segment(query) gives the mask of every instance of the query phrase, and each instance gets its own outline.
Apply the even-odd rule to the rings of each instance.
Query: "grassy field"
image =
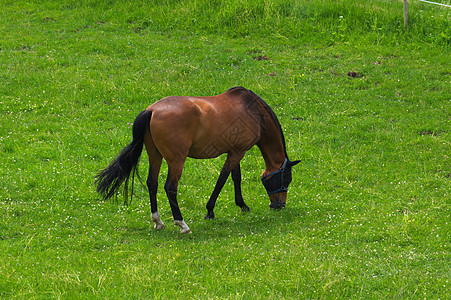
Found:
[[[403,28],[402,1],[254,1],[95,1],[1,1],[0,8],[0,298],[28,299],[173,299],[275,299],[332,298],[347,299],[449,299],[451,273],[450,234],[451,155],[451,9],[410,1],[410,26]],[[242,161],[243,195],[252,212],[243,213],[234,205],[233,184],[228,181],[217,202],[216,220],[204,220],[205,207],[225,158],[187,161],[179,190],[179,204],[193,235],[181,235],[173,224],[170,208],[162,186],[166,175],[165,164],[160,176],[159,207],[166,229],[156,232],[152,227],[146,188],[135,182],[135,197],[130,206],[101,201],[92,179],[131,139],[131,125],[136,115],[154,101],[169,95],[214,95],[238,85],[254,90],[274,109],[284,129],[290,158],[303,160],[294,170],[285,210],[269,211],[269,201],[259,177],[265,166],[257,147],[250,150]],[[144,155],[139,173],[145,178],[148,166]]]

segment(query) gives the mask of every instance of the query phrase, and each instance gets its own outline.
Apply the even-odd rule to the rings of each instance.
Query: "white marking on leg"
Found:
[[[181,228],[180,233],[185,233],[189,234],[192,233],[190,229],[187,225],[184,220],[175,220],[174,223],[175,225],[180,227]]]
[[[156,212],[151,214],[151,218],[152,220],[155,224],[154,228],[158,230],[160,229],[164,229],[165,225],[164,224],[161,220],[158,212]]]

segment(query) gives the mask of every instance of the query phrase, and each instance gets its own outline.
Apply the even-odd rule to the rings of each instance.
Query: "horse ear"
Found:
[[[298,160],[294,161],[290,161],[289,164],[290,167],[294,166],[299,163],[301,162],[301,160]]]

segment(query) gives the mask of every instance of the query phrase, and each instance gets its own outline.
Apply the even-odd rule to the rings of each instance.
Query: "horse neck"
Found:
[[[265,162],[265,170],[262,175],[263,176],[276,171],[279,170],[287,157],[284,138],[283,134],[281,131],[280,125],[276,122],[275,116],[271,116],[271,113],[265,110],[266,112],[262,121],[264,125],[262,129],[262,134],[260,139],[257,145],[261,152]]]

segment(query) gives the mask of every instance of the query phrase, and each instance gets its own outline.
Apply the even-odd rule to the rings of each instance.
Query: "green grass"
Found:
[[[21,299],[76,298],[141,299],[152,298],[289,299],[310,298],[373,299],[398,298],[449,299],[450,277],[451,107],[450,10],[415,2],[410,3],[410,24],[406,30],[402,25],[402,1],[324,1],[156,1],[152,2],[78,1],[1,1],[0,32],[0,297]],[[259,94],[276,112],[284,129],[290,158],[303,160],[295,169],[285,210],[269,211],[269,201],[259,177],[265,165],[257,148],[251,149],[242,161],[243,195],[252,212],[243,214],[234,204],[232,183],[228,181],[217,202],[216,220],[204,221],[205,207],[225,158],[187,161],[179,190],[181,211],[194,234],[181,236],[175,226],[163,188],[159,190],[159,208],[167,229],[157,232],[152,229],[147,190],[136,182],[134,202],[128,207],[100,200],[92,179],[131,139],[131,123],[136,115],[154,101],[169,95],[213,95],[240,84]],[[148,166],[144,155],[139,173],[145,178]],[[163,164],[159,187],[163,187],[167,168]]]

